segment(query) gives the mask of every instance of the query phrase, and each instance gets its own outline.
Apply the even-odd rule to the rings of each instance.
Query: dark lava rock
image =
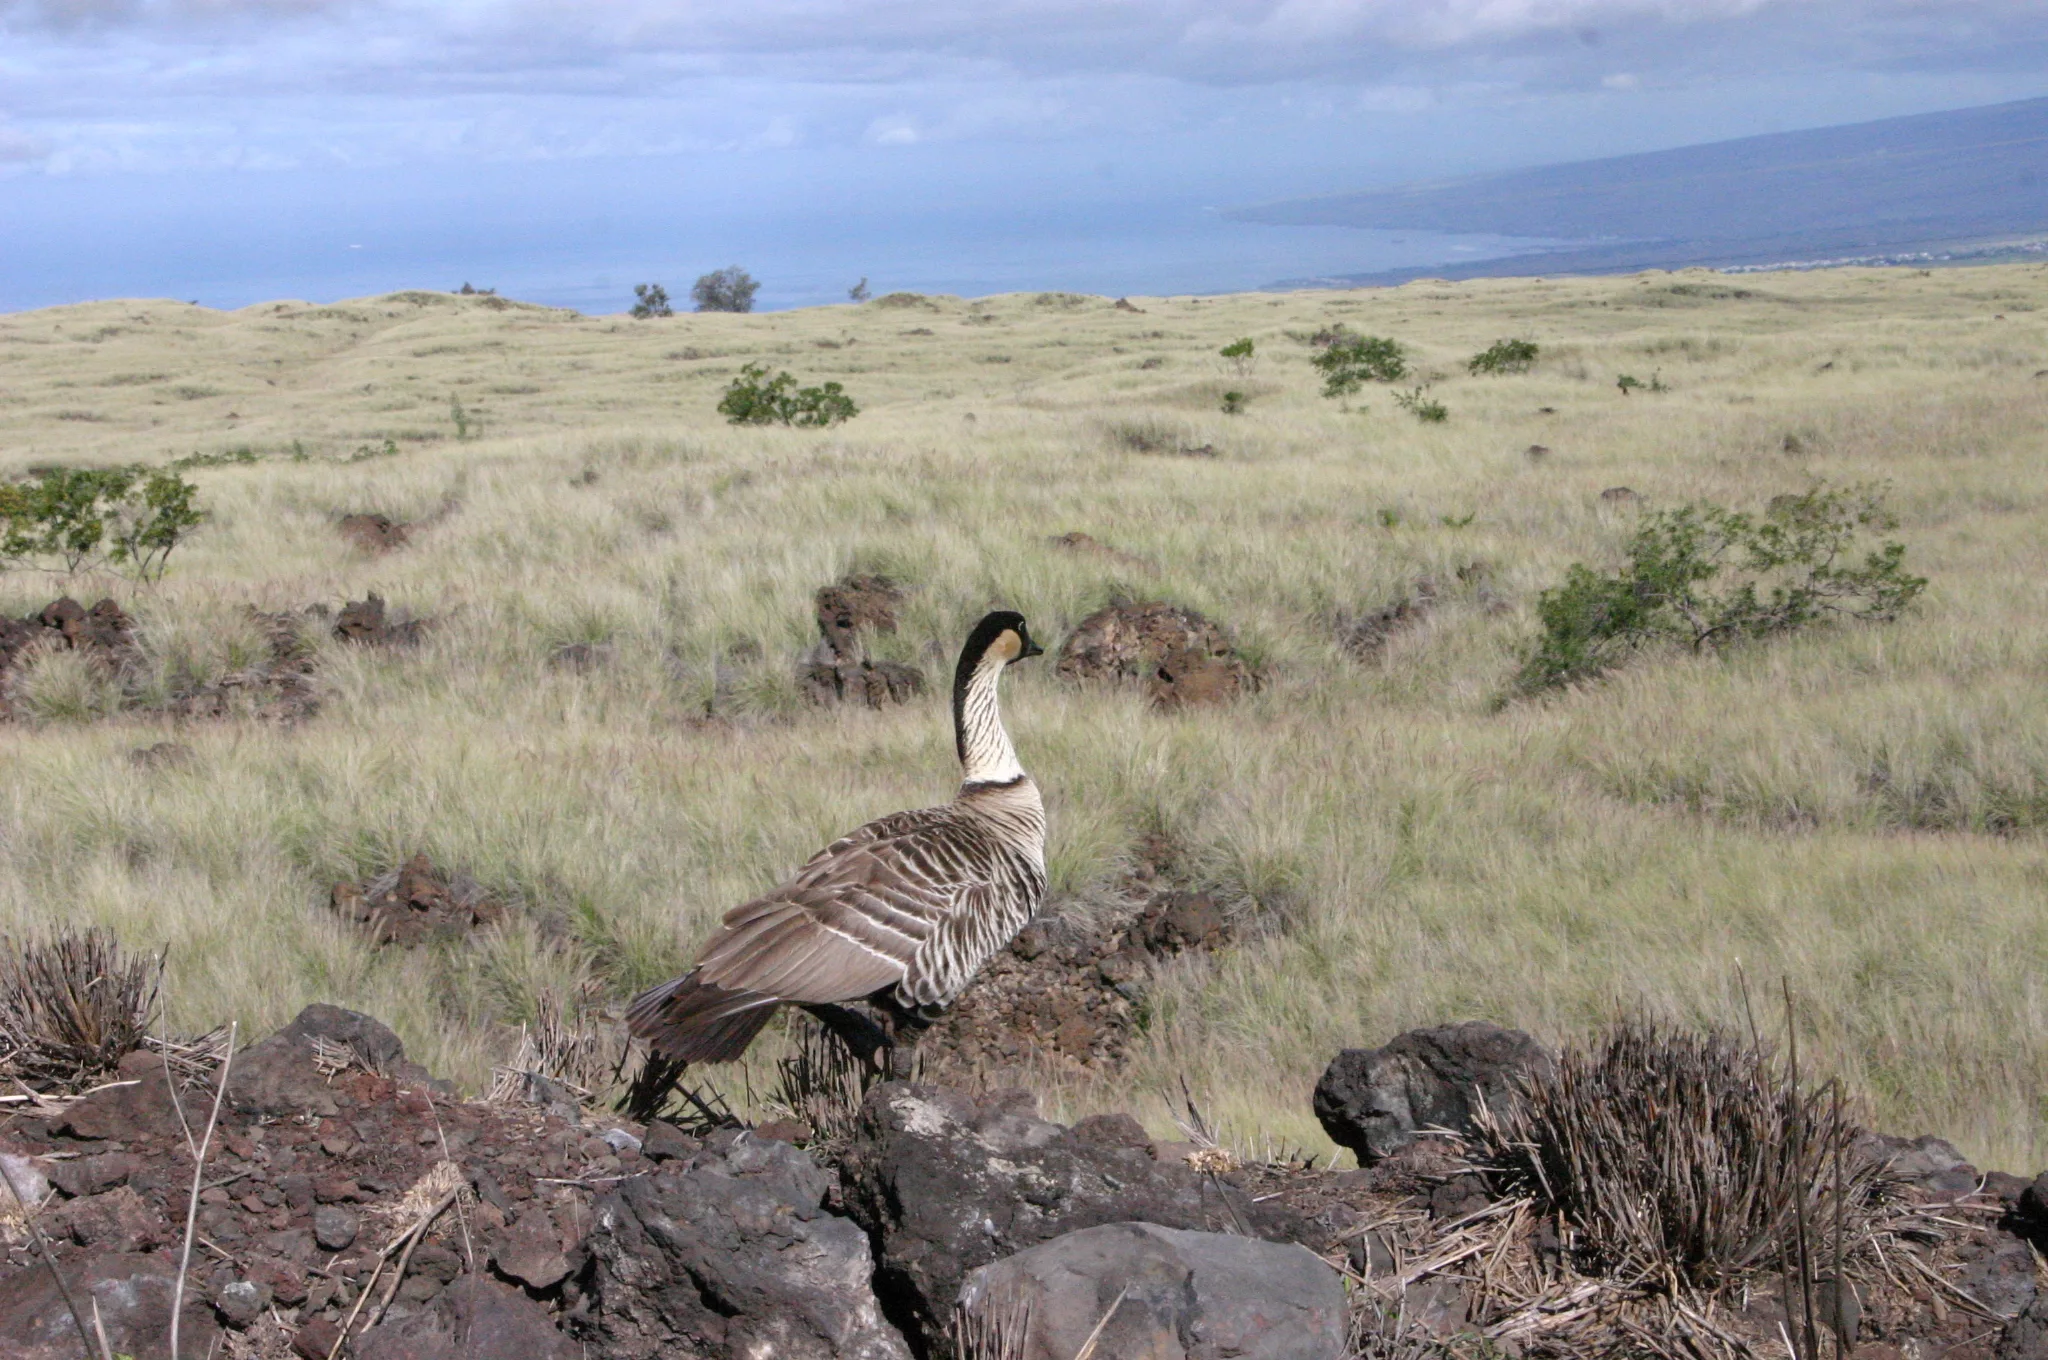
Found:
[[[643,1155],[652,1161],[685,1160],[694,1155],[702,1146],[700,1140],[663,1121],[654,1121],[648,1124],[642,1147]]]
[[[1932,1135],[1924,1135],[1915,1139],[1867,1133],[1857,1140],[1857,1150],[1865,1157],[1884,1166],[1895,1177],[1930,1192],[1963,1195],[1977,1191],[1981,1179],[1977,1171],[1951,1143]]]
[[[113,1085],[93,1093],[68,1107],[54,1123],[57,1128],[81,1139],[133,1141],[146,1138],[182,1136],[182,1127],[169,1083],[160,1065],[148,1060],[124,1063],[122,1075],[134,1084]]]
[[[401,1040],[373,1017],[318,1002],[305,1008],[289,1025],[237,1056],[228,1085],[227,1102],[240,1113],[271,1116],[316,1115],[332,1116],[339,1112],[334,1090],[316,1063],[324,1053],[330,1058],[348,1058],[372,1072],[425,1085],[430,1081],[424,1069],[405,1060]]]
[[[1335,622],[1339,643],[1355,660],[1371,660],[1377,657],[1395,635],[1423,622],[1435,608],[1439,591],[1433,578],[1423,577],[1416,582],[1412,593],[1377,609],[1358,614],[1340,611]]]
[[[312,1216],[312,1231],[315,1242],[324,1252],[343,1252],[354,1243],[360,1229],[360,1221],[355,1213],[336,1205],[323,1205],[314,1209]]]
[[[1641,501],[1642,497],[1632,489],[1626,486],[1618,486],[1605,489],[1600,494],[1600,499],[1605,502],[1612,503],[1632,503]]]
[[[167,1356],[170,1308],[177,1265],[153,1254],[103,1254],[62,1268],[66,1283],[91,1325],[91,1309],[95,1300],[112,1349],[119,1355]],[[0,1338],[7,1360],[75,1360],[98,1347],[83,1345],[69,1309],[48,1270],[36,1265],[0,1279]],[[187,1289],[180,1340],[188,1355],[207,1355],[218,1345],[219,1329],[200,1290]]]
[[[377,594],[370,592],[363,601],[345,602],[332,632],[341,641],[365,645],[410,646],[420,642],[428,625],[428,620],[416,618],[387,618],[386,602]]]
[[[270,1301],[270,1291],[257,1282],[240,1278],[225,1285],[214,1292],[213,1303],[215,1310],[227,1325],[238,1330],[246,1329],[262,1316]]]
[[[667,1162],[651,1175],[625,1181],[596,1204],[597,1231],[591,1235],[590,1312],[575,1324],[592,1357],[619,1360],[688,1355],[759,1356],[785,1360],[909,1360],[903,1338],[884,1318],[871,1284],[873,1265],[867,1237],[855,1224],[822,1209],[832,1178],[789,1144],[722,1133],[689,1163]]]
[[[343,919],[363,929],[376,944],[411,948],[426,944],[454,942],[502,921],[506,908],[466,874],[443,875],[423,853],[402,866],[361,883],[341,882],[331,890],[330,905]]]
[[[513,1287],[491,1280],[467,1275],[433,1297],[432,1304],[396,1322],[381,1324],[355,1345],[356,1360],[581,1360],[578,1348],[555,1327],[545,1307]]]
[[[1992,1355],[1992,1360],[2048,1360],[2048,1295],[2040,1295],[2023,1312],[2004,1327]]]
[[[1112,604],[1085,618],[1062,644],[1055,669],[1061,677],[1080,680],[1136,681],[1143,684],[1154,705],[1164,708],[1225,702],[1257,690],[1258,679],[1221,628],[1194,611],[1161,602]]]
[[[876,709],[907,701],[924,691],[924,675],[915,667],[895,662],[873,660],[868,654],[867,639],[870,635],[895,633],[898,625],[896,610],[904,598],[904,591],[887,577],[860,574],[819,590],[815,602],[820,639],[798,666],[798,683],[809,702],[828,706],[847,702]]]
[[[860,1127],[841,1164],[842,1188],[848,1211],[880,1245],[876,1284],[898,1323],[914,1330],[922,1347],[935,1357],[951,1355],[942,1333],[966,1276],[979,1266],[1077,1229],[1133,1220],[1192,1230],[1245,1232],[1274,1241],[1298,1240],[1307,1225],[1277,1204],[1258,1203],[1234,1185],[1179,1162],[1155,1161],[1141,1148],[1110,1141],[1084,1140],[1067,1127],[1039,1118],[1031,1093],[1011,1090],[977,1099],[963,1092],[926,1085],[891,1083],[877,1087],[864,1102]]]
[[[1475,1021],[1408,1031],[1379,1049],[1347,1049],[1331,1062],[1314,1090],[1314,1112],[1331,1139],[1354,1152],[1362,1166],[1369,1166],[1414,1141],[1420,1132],[1434,1128],[1469,1136],[1477,1109],[1506,1097],[1516,1076],[1548,1068],[1551,1056],[1526,1033]]]
[[[962,1310],[992,1320],[1023,1310],[1027,1320],[1021,1347],[1004,1352],[1018,1360],[1070,1360],[1094,1340],[1096,1354],[1108,1357],[1184,1357],[1188,1360],[1343,1360],[1350,1318],[1342,1281],[1332,1268],[1301,1248],[1232,1235],[1178,1230],[1129,1221],[1071,1232],[974,1271],[960,1293]]]

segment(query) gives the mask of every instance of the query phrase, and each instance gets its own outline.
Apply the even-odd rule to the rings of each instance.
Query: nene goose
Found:
[[[690,972],[639,995],[628,1009],[628,1025],[658,1058],[671,1062],[723,1062],[737,1059],[783,1003],[798,1005],[814,1013],[870,1062],[932,1021],[1033,916],[1044,895],[1044,812],[1038,789],[1021,767],[998,711],[998,680],[1008,663],[1041,654],[1020,614],[998,610],[974,627],[958,659],[953,690],[953,717],[964,782],[950,804],[883,816],[829,845],[778,888],[731,911]],[[882,1019],[880,1027],[837,1003],[866,1001]]]

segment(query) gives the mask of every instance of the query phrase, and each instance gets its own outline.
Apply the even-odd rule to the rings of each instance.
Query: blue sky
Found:
[[[0,0],[0,309],[127,293],[198,297],[216,306],[474,281],[542,300],[612,311],[643,277],[684,285],[698,272],[738,260],[763,277],[771,306],[825,300],[864,273],[885,288],[1083,287],[1105,292],[1232,289],[1288,274],[1366,270],[1503,245],[1220,223],[1211,209],[1257,201],[2048,94],[2048,6],[2036,0],[789,0],[546,3],[535,0]]]

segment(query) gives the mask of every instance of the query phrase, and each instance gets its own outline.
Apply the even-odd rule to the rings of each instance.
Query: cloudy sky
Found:
[[[452,286],[451,269],[603,311],[628,280],[746,260],[779,304],[818,299],[864,272],[886,285],[1088,286],[1113,291],[1241,287],[1277,274],[1380,267],[1405,251],[1484,249],[1491,243],[1397,242],[1328,230],[1223,228],[1205,208],[2048,94],[2048,7],[2039,0],[724,0],[0,0],[0,308],[135,291],[239,302],[400,286]]]

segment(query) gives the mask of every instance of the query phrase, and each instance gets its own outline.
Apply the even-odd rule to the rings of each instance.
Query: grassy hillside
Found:
[[[322,646],[323,711],[296,728],[245,720],[164,726],[117,712],[104,682],[57,655],[29,670],[0,739],[0,929],[94,920],[169,954],[173,1022],[275,1024],[314,998],[375,1011],[432,1067],[480,1085],[543,985],[625,994],[681,965],[719,914],[867,816],[948,797],[954,768],[942,696],[883,713],[807,709],[792,677],[816,588],[849,570],[882,570],[916,588],[888,656],[942,671],[970,619],[995,602],[1023,609],[1049,645],[1117,592],[1190,604],[1231,627],[1268,682],[1250,701],[1172,716],[1020,666],[1006,705],[1021,753],[1049,794],[1054,887],[1068,905],[1104,891],[1141,834],[1160,832],[1267,929],[1216,962],[1187,962],[1162,988],[1133,1070],[1100,1088],[1064,1080],[1067,1112],[1149,1102],[1180,1077],[1242,1133],[1324,1147],[1306,1096],[1331,1053],[1417,1023],[1483,1016],[1560,1039],[1632,1005],[1725,1024],[1739,1017],[1738,967],[1760,988],[1787,976],[1807,1005],[1807,1049],[1869,1094],[1883,1128],[1945,1133],[1986,1164],[2031,1171],[2048,1162],[2048,598],[2042,271],[2008,268],[1783,275],[1736,287],[1711,274],[1430,284],[1366,293],[1139,300],[1136,315],[1101,299],[1030,295],[633,322],[430,293],[221,313],[165,302],[104,303],[0,317],[0,471],[253,449],[259,461],[193,470],[212,519],[157,586],[0,574],[0,609],[18,615],[63,592],[128,602],[160,677],[244,666],[259,644],[245,613],[379,593],[439,622],[417,652]],[[1819,479],[1890,481],[1911,566],[1933,582],[1910,617],[1703,656],[1658,655],[1581,692],[1500,706],[1544,589],[1574,561],[1609,561],[1642,510],[1598,493],[1627,484],[1652,507],[1703,497],[1750,507]],[[519,902],[512,926],[449,956],[377,954],[325,910],[327,888],[423,851]],[[1373,387],[1347,406],[1320,398],[1305,336],[1334,321],[1410,344],[1451,418],[1424,426]],[[864,413],[831,431],[733,430],[712,411],[723,385],[751,358],[848,386]],[[1438,608],[1364,664],[1339,647],[1332,618],[1399,600],[1426,574],[1443,584]],[[359,510],[425,523],[407,549],[372,558],[342,541],[335,521]],[[1504,335],[1545,347],[1527,376],[1466,378],[1461,361]],[[128,752],[169,737],[195,748],[188,767],[139,770]],[[1146,562],[1073,555],[1048,539],[1082,530]],[[559,645],[607,642],[609,662],[581,671],[547,664]],[[1229,374],[1214,352],[1240,335],[1257,340],[1256,374]],[[1657,371],[1669,392],[1622,395],[1614,377]]]

